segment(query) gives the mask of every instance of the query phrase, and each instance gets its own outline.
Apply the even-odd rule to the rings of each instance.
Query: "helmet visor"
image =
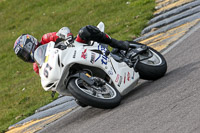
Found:
[[[15,49],[15,54],[24,61],[27,62],[34,62],[31,57],[30,53],[27,51],[25,50],[27,49],[24,49],[19,46],[18,45]]]

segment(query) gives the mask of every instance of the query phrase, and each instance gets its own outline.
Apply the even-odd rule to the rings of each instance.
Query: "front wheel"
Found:
[[[136,66],[136,69],[139,73],[141,79],[150,80],[156,80],[160,78],[165,75],[165,74],[167,70],[167,63],[165,59],[162,54],[161,54],[157,51],[154,49],[150,47],[149,48],[146,53],[144,53],[140,55],[139,56],[140,59],[144,59],[144,60],[139,61]],[[147,59],[145,59],[145,58],[149,56],[150,53],[151,55],[151,57]]]
[[[68,88],[70,92],[77,100],[86,105],[89,105],[98,108],[106,109],[110,109],[115,107],[119,105],[121,100],[121,96],[119,92],[114,88],[107,83],[105,81],[105,84],[100,86],[98,85],[93,85],[91,86],[79,78],[74,78],[69,81]],[[101,80],[103,80],[102,78]]]

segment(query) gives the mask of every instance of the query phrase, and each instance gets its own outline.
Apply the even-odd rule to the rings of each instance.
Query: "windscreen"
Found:
[[[42,65],[45,61],[45,55],[47,47],[48,44],[44,44],[46,45],[42,45],[38,47],[34,53],[34,59],[37,64],[41,67]]]

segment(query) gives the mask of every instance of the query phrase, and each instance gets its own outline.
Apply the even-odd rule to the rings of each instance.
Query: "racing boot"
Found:
[[[111,41],[110,46],[114,48],[116,48],[120,50],[125,50],[126,52],[129,48],[129,42],[125,41],[119,41],[113,38],[111,38]]]
[[[119,41],[115,39],[110,37],[110,36],[103,32],[102,32],[95,26],[88,25],[88,26],[83,27],[79,32],[79,37],[86,42],[93,40],[94,41],[101,43],[107,44],[114,48],[117,48],[121,50],[128,50],[129,48],[129,43],[125,41]]]

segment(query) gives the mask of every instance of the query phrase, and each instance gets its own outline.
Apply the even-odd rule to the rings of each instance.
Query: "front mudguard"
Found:
[[[75,78],[79,78],[86,82],[86,83],[90,85],[94,85],[94,80],[90,78],[90,77],[85,74],[87,73],[82,72],[81,73],[77,73],[69,76],[65,81],[65,85],[67,86],[70,80],[70,79]]]

